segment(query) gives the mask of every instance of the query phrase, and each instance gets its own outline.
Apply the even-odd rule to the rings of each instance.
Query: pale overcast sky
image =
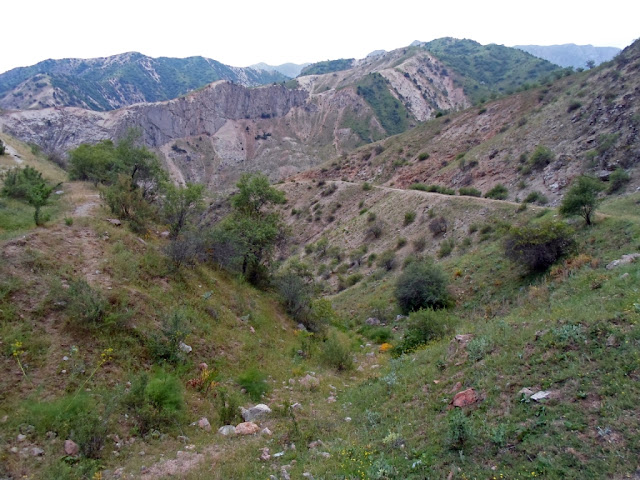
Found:
[[[426,41],[445,36],[473,39],[483,44],[494,43],[506,45],[527,44],[547,45],[569,43],[624,47],[640,36],[640,3],[636,0],[581,1],[549,0],[514,1],[482,0],[400,0],[384,1],[322,0],[318,1],[284,0],[173,1],[117,0],[102,2],[87,0],[13,0],[2,4],[0,73],[19,66],[28,66],[49,58],[90,58],[135,51],[151,56],[183,57],[201,55],[235,66],[246,66],[262,61],[272,64],[312,62],[340,58],[361,58],[376,49],[390,50],[408,45],[414,40]]]

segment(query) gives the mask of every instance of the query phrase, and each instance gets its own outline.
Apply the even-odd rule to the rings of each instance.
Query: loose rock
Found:
[[[468,389],[460,392],[455,395],[452,402],[453,406],[461,408],[474,404],[478,401],[478,393],[472,388]]]
[[[240,407],[242,418],[247,422],[252,422],[257,419],[263,418],[271,413],[271,409],[267,405],[263,404],[259,404],[254,406],[247,409]]]
[[[259,426],[252,422],[243,422],[235,427],[235,433],[239,435],[252,435],[258,433],[260,430]]]
[[[210,423],[206,417],[202,417],[198,422],[198,426],[202,429],[208,432],[212,431],[211,430],[211,426]]]
[[[79,454],[79,446],[73,441],[69,439],[66,439],[64,443],[64,451],[66,455],[71,456],[75,456]]]
[[[225,436],[232,435],[236,434],[236,427],[232,425],[226,425],[222,427],[220,427],[217,432]]]

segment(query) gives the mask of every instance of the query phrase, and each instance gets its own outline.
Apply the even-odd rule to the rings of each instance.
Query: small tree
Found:
[[[4,179],[4,184],[0,194],[9,197],[24,201],[35,208],[34,216],[34,220],[37,226],[43,224],[40,215],[41,208],[47,204],[50,196],[53,192],[60,184],[54,185],[49,185],[40,172],[27,165],[24,169],[13,169],[8,172]]]
[[[583,175],[576,178],[568,192],[564,195],[559,211],[562,215],[569,216],[579,215],[584,218],[586,225],[591,225],[592,221],[592,217],[599,202],[598,195],[604,188],[602,182],[593,177]]]
[[[6,148],[1,139],[0,141],[0,155],[4,155],[6,150]]]
[[[190,218],[197,214],[200,210],[202,206],[202,197],[204,189],[204,185],[187,183],[185,187],[177,187],[172,184],[166,184],[164,188],[166,192],[162,208],[164,218],[168,222],[170,230],[170,238],[175,239],[187,224]]]
[[[411,262],[399,277],[396,284],[395,296],[402,311],[404,314],[423,308],[442,308],[446,306],[449,300],[449,296],[447,290],[447,283],[442,270],[429,259]]]

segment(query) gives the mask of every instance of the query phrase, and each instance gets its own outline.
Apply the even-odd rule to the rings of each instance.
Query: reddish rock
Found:
[[[454,396],[452,403],[454,407],[458,407],[462,408],[473,404],[477,402],[479,398],[477,392],[472,388],[465,390],[458,393]]]
[[[260,427],[256,424],[252,422],[243,422],[236,426],[235,433],[239,435],[250,435],[258,433],[260,431]]]
[[[67,439],[64,443],[64,451],[66,455],[71,456],[75,456],[79,454],[79,447],[74,441]]]

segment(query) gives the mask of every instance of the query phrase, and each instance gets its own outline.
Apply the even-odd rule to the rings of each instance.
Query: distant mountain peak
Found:
[[[559,45],[549,45],[545,46],[539,45],[517,45],[513,47],[519,49],[537,57],[542,58],[562,67],[585,68],[587,63],[592,61],[597,65],[610,60],[618,54],[621,50],[615,47],[599,47],[591,45],[578,45],[571,43]]]

